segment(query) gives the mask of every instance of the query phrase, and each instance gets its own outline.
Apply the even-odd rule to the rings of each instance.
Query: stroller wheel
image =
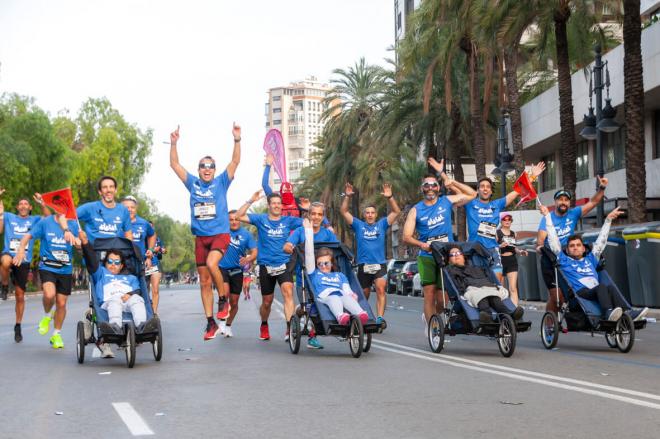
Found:
[[[607,343],[610,348],[617,348],[616,337],[616,331],[612,331],[612,332],[605,333],[605,338]]]
[[[302,334],[301,333],[300,318],[295,313],[290,320],[290,328],[289,347],[292,354],[296,354],[299,352]]]
[[[372,334],[370,333],[366,333],[364,338],[364,342],[363,349],[362,348],[363,353],[369,352],[371,345],[372,338]]]
[[[362,322],[355,316],[351,318],[348,334],[349,349],[350,347],[351,355],[355,358],[359,358],[363,352],[364,340],[364,334]]]
[[[135,331],[135,327],[133,322],[129,322],[125,327],[126,337],[125,344],[126,362],[128,368],[133,368],[135,361],[136,346]]]
[[[510,315],[506,314],[500,314],[500,323],[497,338],[498,346],[501,353],[504,357],[508,357],[512,356],[515,350],[517,334],[515,323]]]
[[[541,337],[543,345],[547,349],[551,349],[555,347],[557,343],[559,334],[559,325],[557,319],[556,314],[548,310],[544,315],[542,319],[541,326]]]
[[[162,331],[160,321],[157,317],[157,334],[155,339],[152,343],[152,348],[155,361],[160,361],[162,357]]]
[[[428,324],[427,333],[428,340],[431,349],[433,353],[438,353],[442,351],[444,344],[445,330],[443,320],[440,314],[435,314],[430,317]]]
[[[85,347],[86,343],[85,334],[84,323],[80,320],[77,325],[76,340],[76,346],[77,360],[80,365],[84,362],[85,352]]]
[[[624,313],[621,318],[617,322],[614,335],[616,341],[616,345],[620,352],[625,353],[629,352],[633,348],[635,337],[635,331],[634,324],[630,316]]]

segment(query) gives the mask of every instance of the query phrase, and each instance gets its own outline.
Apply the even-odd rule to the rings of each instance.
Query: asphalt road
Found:
[[[39,336],[35,327],[42,314],[39,297],[28,298],[22,344],[13,343],[13,301],[0,302],[0,411],[3,419],[0,438],[84,437],[118,438],[144,434],[175,438],[191,437],[286,438],[306,436],[384,438],[479,437],[498,438],[593,437],[654,438],[660,430],[660,327],[652,323],[639,333],[632,352],[625,355],[609,348],[602,336],[579,333],[560,336],[557,350],[544,350],[538,333],[541,312],[526,310],[526,316],[533,321],[532,331],[519,335],[515,356],[503,359],[494,340],[473,336],[450,337],[442,354],[432,354],[424,337],[420,298],[388,296],[388,330],[375,338],[372,350],[358,359],[351,358],[347,343],[328,336],[320,339],[325,348],[315,352],[303,346],[299,355],[292,355],[283,340],[285,325],[278,305],[271,316],[271,341],[258,341],[260,295],[253,287],[252,301],[241,300],[233,338],[202,341],[204,323],[198,291],[177,286],[162,291],[161,308],[165,348],[162,362],[154,362],[150,345],[139,346],[135,369],[127,369],[122,350],[115,359],[92,358],[92,346],[88,346],[85,364],[77,365],[75,353],[75,325],[87,304],[85,295],[72,295],[63,334],[66,349],[55,351],[49,347],[47,336]]]

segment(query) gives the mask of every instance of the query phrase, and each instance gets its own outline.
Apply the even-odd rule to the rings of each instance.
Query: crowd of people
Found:
[[[295,196],[292,184],[284,182],[277,193],[268,184],[274,157],[267,155],[261,189],[235,210],[228,207],[227,194],[241,161],[241,128],[234,123],[232,159],[220,173],[211,155],[200,158],[196,175],[181,166],[178,155],[179,127],[170,134],[170,166],[189,192],[190,224],[195,240],[195,260],[199,287],[206,320],[202,338],[209,341],[220,334],[231,338],[242,292],[248,300],[253,277],[258,283],[261,296],[259,338],[267,342],[271,337],[269,322],[276,284],[281,291],[287,328],[283,339],[288,340],[296,299],[302,302],[302,269],[307,271],[316,300],[328,306],[339,324],[347,324],[353,315],[365,322],[368,317],[345,275],[336,269],[331,250],[324,248],[314,250],[314,243],[337,243],[338,239],[326,217],[324,204]],[[109,251],[101,261],[92,249],[96,238],[122,237],[132,241],[148,278],[152,310],[157,314],[159,305],[160,260],[166,251],[151,222],[137,215],[138,200],[130,194],[117,203],[117,181],[109,175],[98,180],[99,199],[80,205],[76,210],[78,221],[50,211],[38,192],[33,200],[42,206],[42,216],[32,215],[31,199],[19,199],[15,213],[5,212],[0,188],[0,232],[4,231],[4,245],[0,262],[2,300],[6,300],[10,277],[14,284],[16,303],[15,342],[21,342],[25,292],[35,239],[40,242],[38,268],[42,286],[44,315],[37,327],[42,336],[52,330],[50,342],[54,349],[64,348],[61,333],[73,280],[73,248],[81,248],[99,302],[108,313],[110,326],[120,326],[122,312],[131,312],[136,326],[145,321],[145,306],[135,276],[124,272],[125,262],[120,251]],[[520,306],[510,313],[501,303],[506,297],[518,306],[516,254],[521,253],[511,228],[513,216],[505,210],[520,196],[516,190],[493,200],[493,182],[488,178],[479,179],[477,189],[452,179],[444,171],[444,162],[430,158],[428,163],[435,172],[425,176],[420,185],[423,198],[410,209],[403,228],[403,242],[420,249],[417,261],[424,296],[423,317],[442,312],[448,301],[431,247],[432,242],[454,242],[452,210],[462,206],[467,215],[468,241],[480,243],[490,257],[499,283],[492,282],[483,268],[470,266],[459,246],[447,245],[449,271],[458,281],[461,293],[480,313],[480,319],[487,321],[496,313],[509,312],[515,320],[524,315]],[[572,194],[561,189],[555,193],[553,212],[538,203],[542,218],[538,231],[538,246],[553,250],[578,294],[598,300],[606,310],[606,319],[616,319],[626,311],[607,288],[594,281],[595,266],[603,248],[597,247],[585,258],[581,240],[573,235],[579,220],[602,200],[608,179],[599,177],[599,190],[584,206],[570,208]],[[389,214],[379,217],[377,206],[369,204],[360,208],[361,218],[355,217],[348,207],[355,188],[346,182],[340,214],[353,231],[356,244],[357,280],[367,300],[373,289],[376,295],[376,324],[386,329],[386,233],[401,213],[391,185],[383,184],[381,196],[387,200]],[[542,258],[543,278],[551,293],[546,308],[556,312],[564,298],[558,287],[550,260]],[[250,206],[266,196],[267,213],[249,213]],[[323,349],[312,327],[306,345],[313,349]],[[543,162],[532,167],[529,176],[533,182],[545,170]],[[617,209],[609,215],[602,232],[606,237],[610,222],[621,213]],[[241,223],[254,225],[257,237],[253,236]],[[114,355],[106,344],[102,349],[105,357]],[[293,256],[299,246],[304,249],[303,257]],[[646,310],[635,312],[634,318],[642,318]],[[214,289],[218,294],[216,311]]]

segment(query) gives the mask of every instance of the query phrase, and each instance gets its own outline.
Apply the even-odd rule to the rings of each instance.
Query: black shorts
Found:
[[[46,270],[41,269],[43,270],[39,270],[40,279],[42,284],[50,282],[55,284],[55,290],[57,294],[70,295],[72,290],[72,274],[61,274]]]
[[[295,266],[295,258],[291,258],[291,260],[287,263],[285,271],[275,276],[269,275],[265,265],[259,265],[259,276],[260,288],[262,296],[273,294],[276,283],[280,285],[287,282],[293,282],[293,270]]]
[[[13,284],[24,291],[26,290],[27,284],[28,279],[30,271],[30,263],[23,263],[19,266],[11,265],[11,269],[10,273],[13,280]]]
[[[502,265],[503,269],[503,274],[518,272],[518,265],[516,255],[514,254],[515,255],[505,256],[501,256]]]
[[[371,287],[376,279],[383,278],[385,277],[387,270],[386,264],[380,264],[380,268],[377,272],[373,273],[364,273],[364,264],[358,264],[358,270],[357,275],[360,285],[363,289]]]
[[[243,279],[243,271],[241,268],[231,269],[225,269],[221,268],[221,272],[223,277],[223,282],[229,285],[229,293],[231,294],[240,295],[242,291]]]

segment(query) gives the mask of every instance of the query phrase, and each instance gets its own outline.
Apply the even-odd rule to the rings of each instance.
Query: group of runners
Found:
[[[267,156],[261,188],[236,210],[228,208],[227,193],[241,160],[241,127],[233,124],[233,149],[230,163],[218,175],[215,158],[208,156],[200,158],[196,176],[180,165],[178,154],[179,127],[170,134],[170,166],[188,190],[192,232],[195,237],[195,257],[206,324],[203,339],[210,340],[219,335],[233,337],[232,325],[238,312],[240,294],[249,287],[253,265],[257,271],[261,295],[259,339],[271,339],[269,322],[276,284],[280,288],[287,325],[284,339],[288,341],[290,320],[295,311],[294,290],[302,301],[301,268],[306,262],[295,249],[312,236],[314,242],[340,242],[326,218],[324,204],[294,197],[291,183],[283,183],[279,192],[273,192],[268,184],[273,157]],[[127,195],[120,204],[116,202],[117,182],[113,177],[105,176],[98,181],[99,200],[77,207],[77,217],[85,226],[85,233],[80,233],[78,222],[50,213],[38,193],[33,199],[42,206],[43,216],[32,215],[30,199],[19,199],[16,214],[5,212],[0,193],[0,233],[4,226],[5,240],[1,262],[2,298],[6,299],[10,271],[13,276],[16,294],[15,340],[20,343],[25,290],[34,240],[40,240],[39,272],[43,288],[44,315],[39,324],[39,334],[47,334],[54,319],[50,342],[55,349],[63,347],[61,331],[66,312],[66,302],[71,290],[73,248],[81,244],[80,237],[92,244],[96,238],[120,236],[131,239],[144,259],[145,271],[149,275],[154,313],[158,310],[160,273],[157,268],[159,259],[165,251],[150,222],[136,215],[138,200]],[[516,282],[517,271],[515,234],[511,230],[512,214],[505,212],[520,194],[513,191],[498,199],[493,199],[493,182],[488,178],[479,179],[476,189],[447,177],[443,163],[430,158],[428,163],[436,172],[423,177],[420,188],[424,198],[410,209],[403,228],[403,242],[420,249],[417,261],[424,296],[423,317],[439,313],[449,301],[441,286],[440,273],[431,252],[431,242],[453,242],[453,207],[465,207],[468,226],[468,240],[480,243],[490,254],[494,262],[493,269],[500,280],[507,278],[511,300],[518,305]],[[355,189],[346,182],[340,214],[354,232],[357,249],[357,277],[367,299],[373,289],[376,293],[376,318],[382,329],[386,327],[386,233],[401,213],[390,185],[384,183],[381,194],[387,201],[389,213],[379,219],[376,205],[366,205],[361,208],[362,219],[354,217],[348,208]],[[600,187],[589,201],[580,207],[570,208],[572,195],[563,189],[555,192],[553,212],[541,206],[542,219],[538,231],[538,245],[556,249],[576,240],[574,232],[579,220],[602,200],[608,179],[599,177]],[[543,276],[552,298],[563,297],[556,289],[554,271],[548,260],[542,259]],[[588,294],[606,300],[607,291],[584,276],[576,276],[576,282],[583,282]],[[266,195],[267,213],[248,213],[250,207]],[[316,254],[320,274],[330,271],[323,255]],[[314,349],[323,348],[311,329],[307,346]],[[545,170],[541,161],[529,173],[533,182]],[[549,298],[546,309],[557,311],[557,301]],[[250,224],[256,228],[256,239],[242,224]],[[218,293],[218,309],[214,316],[214,286]],[[460,257],[458,249],[453,249],[452,259]],[[608,225],[619,213],[608,216]]]

